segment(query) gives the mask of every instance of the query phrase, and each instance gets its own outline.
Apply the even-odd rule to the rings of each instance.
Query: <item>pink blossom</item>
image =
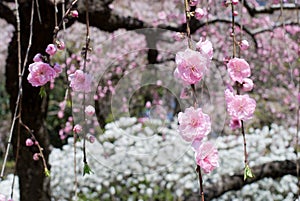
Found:
[[[226,103],[230,102],[234,97],[234,95],[231,89],[226,89],[225,92],[225,99]]]
[[[151,102],[149,101],[147,101],[145,105],[146,108],[151,108]]]
[[[206,14],[206,11],[204,9],[200,8],[196,8],[195,11],[195,17],[197,20],[201,20]]]
[[[25,143],[27,147],[28,146],[29,147],[33,145],[35,143],[31,140],[33,139],[27,138]]]
[[[226,99],[227,105],[227,110],[232,119],[241,120],[246,120],[251,119],[255,110],[256,106],[256,102],[255,100],[251,98],[246,94],[247,95],[234,95],[231,99],[227,100]]]
[[[65,43],[62,41],[56,41],[57,48],[60,50],[64,50],[65,48]]]
[[[181,90],[180,97],[180,99],[187,99],[191,97],[191,92],[189,88],[185,87]]]
[[[251,70],[249,65],[244,59],[236,58],[232,58],[234,59],[230,59],[227,65],[228,73],[230,77],[233,81],[236,81],[242,84],[244,78],[249,77],[251,74]]]
[[[178,128],[180,134],[185,141],[191,142],[195,140],[196,139],[201,139],[208,135],[211,130],[211,125],[210,118],[207,114],[203,113],[201,108],[194,109],[194,107],[190,107],[186,109],[185,109],[184,113],[182,112],[179,113],[178,116],[179,127]]]
[[[217,150],[211,142],[203,142],[196,151],[195,154],[195,158],[196,162],[201,168],[205,174],[207,174],[214,170],[215,168],[219,166],[218,159],[218,152]]]
[[[175,62],[176,60],[177,67],[174,73],[177,77],[181,78],[184,82],[190,84],[194,84],[198,82],[202,79],[206,72],[210,62],[208,57],[207,56],[200,53],[201,52],[194,51],[190,49],[187,49],[183,52],[178,52],[176,55]]]
[[[0,194],[0,201],[6,201],[6,196],[2,194]]]
[[[95,108],[91,105],[88,105],[85,109],[85,113],[90,116],[93,116],[95,112]]]
[[[29,65],[29,72],[30,72],[27,78],[27,79],[31,85],[36,87],[45,85],[47,82],[55,78],[56,74],[55,70],[48,64],[46,63],[40,62],[36,62],[34,63]]]
[[[70,13],[73,18],[78,18],[79,14],[77,10],[72,10]]]
[[[298,98],[297,96],[298,100],[298,104],[300,104],[300,93],[298,93]]]
[[[189,0],[189,5],[192,6],[196,6],[197,5],[199,0]]]
[[[248,78],[244,78],[242,84],[242,90],[245,92],[251,91],[252,90],[254,85],[252,80]]]
[[[232,0],[232,4],[235,5],[237,5],[239,1],[240,0]]]
[[[241,50],[247,50],[249,48],[249,44],[247,40],[242,40],[239,44]]]
[[[78,124],[76,124],[73,129],[73,132],[77,134],[81,132],[82,130],[82,126]]]
[[[242,124],[241,126],[241,120],[235,119],[231,119],[230,124],[231,129],[233,130],[239,128],[241,128]]]
[[[43,56],[39,53],[35,55],[33,59],[34,62],[42,62],[43,61],[42,57]]]
[[[33,156],[33,160],[35,160],[35,161],[39,160],[39,153],[35,153]]]
[[[199,42],[196,43],[196,50],[203,54],[207,54],[210,60],[211,58],[212,60],[213,54],[213,48],[212,43],[208,40],[202,41],[202,38],[200,38]]]
[[[90,135],[89,138],[90,143],[94,143],[96,138],[94,137],[96,136]]]
[[[184,39],[185,38],[185,34],[180,32],[178,32],[174,34],[173,37],[176,41],[180,41]]]
[[[55,64],[53,68],[54,69],[56,73],[56,76],[57,78],[62,71],[62,69],[60,65],[56,63]]]
[[[233,14],[234,16],[238,16],[238,11],[234,11]]]
[[[51,56],[53,56],[56,52],[57,50],[54,44],[49,44],[46,49],[46,51],[45,49],[46,53],[50,55]]]
[[[86,73],[85,73],[81,70],[76,70],[75,73],[69,75],[70,87],[74,90],[72,91],[76,91],[80,92],[81,91],[90,92],[91,90],[92,76]]]

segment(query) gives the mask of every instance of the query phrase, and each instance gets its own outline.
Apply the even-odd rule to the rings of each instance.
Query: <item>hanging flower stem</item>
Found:
[[[185,13],[186,19],[186,30],[188,41],[188,46],[191,50],[192,48],[192,43],[190,29],[190,25],[191,15],[190,13],[188,0],[184,0]],[[203,182],[201,171],[201,169],[199,165],[197,165],[196,171],[198,174],[199,184],[201,197],[201,201],[204,201],[204,197]],[[193,95],[193,103],[195,108],[197,108],[198,103],[197,100],[196,89],[194,84],[191,84],[192,91]]]

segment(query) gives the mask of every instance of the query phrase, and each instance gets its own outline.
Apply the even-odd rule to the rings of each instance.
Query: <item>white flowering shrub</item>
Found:
[[[196,166],[193,157],[193,152],[188,144],[182,140],[177,131],[177,122],[168,123],[157,120],[150,120],[140,124],[136,118],[121,118],[120,120],[106,125],[106,130],[95,143],[87,145],[88,157],[88,162],[94,173],[90,175],[82,176],[82,163],[81,142],[77,142],[77,165],[78,194],[81,200],[181,200],[192,193],[197,193],[198,189],[197,175],[195,171]],[[250,167],[277,160],[296,159],[293,148],[293,136],[296,131],[293,127],[287,130],[280,126],[273,125],[269,128],[265,127],[261,129],[250,129],[247,138]],[[244,186],[241,190],[228,192],[214,200],[266,200],[293,201],[297,192],[296,177],[289,175],[277,179],[265,178],[255,183]],[[64,146],[62,150],[54,148],[50,156],[52,197],[54,201],[72,200],[74,195],[73,139],[69,137],[69,144]],[[233,174],[243,170],[243,148],[241,136],[228,135],[212,139],[218,148],[220,159],[220,167],[208,175],[204,175],[204,184],[218,182],[221,176],[227,174]],[[6,195],[9,191],[1,181],[0,192]],[[12,180],[10,175],[7,180]]]

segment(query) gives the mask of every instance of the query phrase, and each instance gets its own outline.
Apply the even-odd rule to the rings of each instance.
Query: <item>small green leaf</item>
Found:
[[[249,166],[247,165],[249,164],[247,164],[244,170],[244,180],[246,180],[248,178],[253,178],[254,176],[254,175],[251,170]]]
[[[83,172],[83,176],[86,174],[93,174],[93,172],[87,163],[85,163],[84,166]]]
[[[67,107],[71,107],[72,106],[72,102],[69,100],[67,100],[66,103]]]
[[[41,98],[46,97],[47,94],[44,86],[43,85],[40,89],[40,90],[39,94]]]
[[[47,167],[46,169],[45,167],[44,172],[46,177],[50,177],[50,172]]]

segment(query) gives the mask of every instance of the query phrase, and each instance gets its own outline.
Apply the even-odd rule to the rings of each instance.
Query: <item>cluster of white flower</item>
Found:
[[[88,157],[88,162],[94,173],[90,175],[82,176],[82,166],[81,142],[76,143],[77,147],[77,165],[78,192],[80,197],[90,200],[146,200],[155,199],[162,200],[183,199],[188,195],[198,191],[198,184],[193,153],[189,147],[190,145],[182,140],[177,131],[177,122],[169,123],[151,120],[139,124],[136,118],[121,118],[120,120],[106,125],[106,130],[95,143],[87,145]],[[261,129],[250,129],[247,138],[250,167],[272,161],[289,159],[293,161],[296,157],[293,148],[293,136],[296,131],[292,128],[287,130],[280,126],[273,125],[269,128],[265,127]],[[296,177],[288,175],[276,180],[266,178],[250,185],[246,185],[240,191],[228,192],[215,200],[267,200],[294,200],[297,190]],[[69,144],[64,146],[62,150],[54,148],[50,156],[52,196],[55,201],[71,200],[74,195],[74,179],[72,138],[69,138]],[[222,175],[235,173],[243,170],[243,149],[241,136],[228,135],[216,138],[215,141],[219,151],[220,161],[220,167],[208,175],[204,175],[204,184],[218,181]],[[0,183],[0,189],[2,189],[2,183]]]

